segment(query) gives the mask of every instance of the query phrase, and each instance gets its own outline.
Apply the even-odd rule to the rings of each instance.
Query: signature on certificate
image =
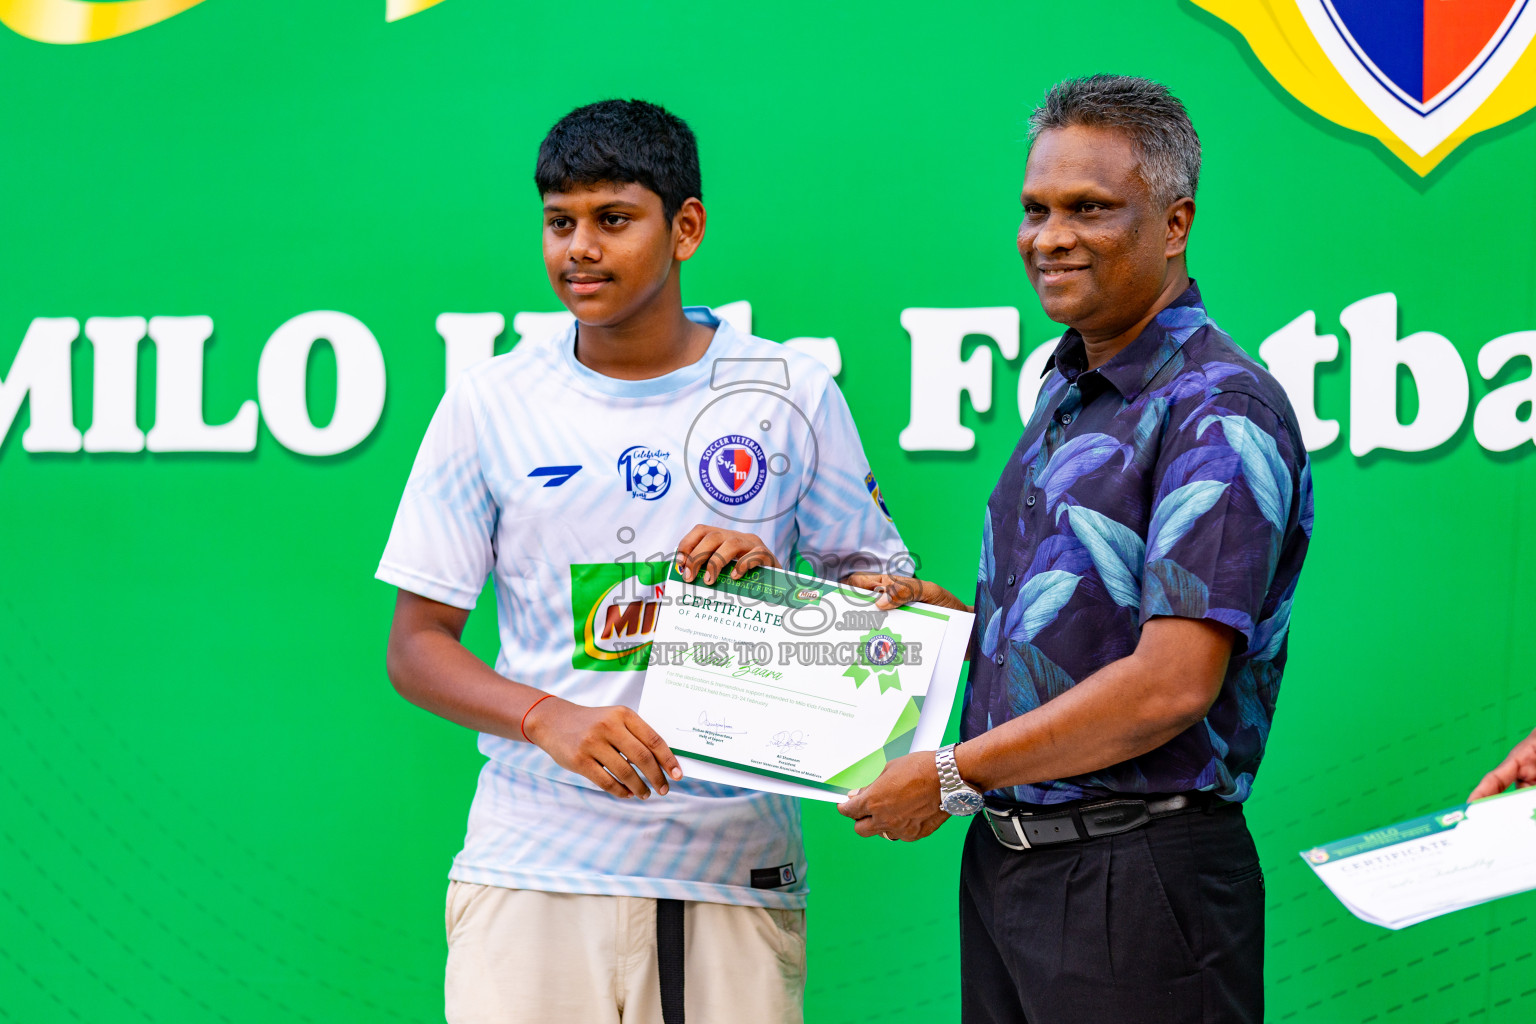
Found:
[[[768,742],[769,746],[782,750],[801,749],[809,743],[809,735],[799,730],[785,730],[774,734]]]
[[[729,735],[744,735],[747,730],[731,726],[724,714],[712,714],[707,709],[699,713],[695,726],[696,730],[714,732]]]

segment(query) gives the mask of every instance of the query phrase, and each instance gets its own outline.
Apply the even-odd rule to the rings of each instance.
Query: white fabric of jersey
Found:
[[[857,569],[910,571],[901,539],[885,512],[845,400],[824,366],[802,353],[737,331],[705,307],[689,307],[687,316],[716,330],[701,361],[649,381],[624,381],[599,374],[575,360],[576,326],[551,341],[529,341],[464,371],[449,389],[430,423],[410,475],[376,576],[389,584],[455,607],[472,609],[489,574],[499,612],[499,674],[584,705],[638,705],[657,598],[654,575],[689,529],[699,522],[758,534],[785,567],[804,554],[822,575],[840,576]],[[806,904],[806,870],[797,804],[790,798],[685,779],[647,801],[615,799],[529,744],[481,733],[478,747],[487,758],[470,811],[466,841],[449,874],[455,880],[520,889],[680,899],[797,910]],[[780,886],[753,887],[754,869],[761,886],[767,869],[778,869]],[[650,572],[652,579],[619,579],[632,571]]]

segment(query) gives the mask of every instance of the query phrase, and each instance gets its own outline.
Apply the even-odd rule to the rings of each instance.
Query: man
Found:
[[[826,558],[865,552],[884,562],[901,553],[900,537],[880,506],[846,403],[824,367],[804,355],[736,331],[706,308],[683,308],[678,275],[702,242],[706,225],[695,136],[680,119],[647,102],[610,101],[579,108],[555,124],[540,148],[535,177],[543,202],[543,251],[550,283],[577,321],[557,339],[522,344],[467,371],[448,390],[422,442],[377,576],[400,588],[387,652],[389,676],[403,696],[435,714],[477,730],[485,756],[462,850],[453,861],[447,904],[446,1012],[453,1023],[672,1021],[800,1021],[804,981],[805,862],[796,803],[789,798],[689,780],[658,731],[634,713],[667,572],[676,557],[686,578],[711,582],[734,560],[734,575],[813,551]],[[494,581],[501,648],[494,672],[460,644],[461,631],[489,573]]]
[[[1536,730],[1530,736],[1519,742],[1499,765],[1485,776],[1468,796],[1468,802],[1500,794],[1512,786],[1520,788],[1536,785]]]
[[[911,841],[927,836],[952,813],[973,813],[961,867],[962,1009],[967,1023],[1262,1021],[1263,880],[1241,810],[1264,751],[1282,674],[1294,591],[1312,526],[1311,478],[1295,417],[1279,384],[1214,325],[1185,266],[1199,165],[1199,140],[1181,104],[1161,85],[1130,77],[1096,76],[1057,85],[1033,114],[1018,244],[1029,277],[1049,317],[1066,325],[1035,410],[985,509],[973,652],[959,746],[905,756],[841,806],[861,835]],[[886,576],[853,581],[887,589],[886,605],[918,598],[964,607],[935,584]]]

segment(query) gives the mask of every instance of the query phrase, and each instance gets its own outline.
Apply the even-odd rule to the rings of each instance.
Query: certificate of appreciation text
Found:
[[[692,777],[832,801],[875,779],[888,761],[914,750],[937,747],[948,720],[973,617],[968,613],[919,604],[884,612],[874,608],[875,594],[774,569],[758,569],[735,581],[723,576],[710,587],[669,573],[638,713],[662,735]]]

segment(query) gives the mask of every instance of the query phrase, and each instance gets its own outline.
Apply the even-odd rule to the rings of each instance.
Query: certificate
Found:
[[[874,608],[875,593],[773,569],[756,569],[735,582],[724,576],[710,586],[682,581],[673,568],[667,577],[638,712],[662,735],[691,777],[785,794],[834,801],[875,779],[890,759],[939,745],[948,721],[974,616],[921,603],[885,612]]]
[[[1536,787],[1510,792],[1314,848],[1300,854],[1334,894],[1359,919],[1395,930],[1451,912],[1536,888]]]

